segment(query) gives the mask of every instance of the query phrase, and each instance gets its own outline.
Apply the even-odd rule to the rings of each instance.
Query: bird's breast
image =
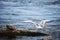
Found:
[[[37,28],[43,28],[41,26],[37,26]]]

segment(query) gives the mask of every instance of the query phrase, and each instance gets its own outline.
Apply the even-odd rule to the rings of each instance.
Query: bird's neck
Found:
[[[41,20],[41,25],[45,25],[46,23],[47,22],[43,20],[42,22]]]

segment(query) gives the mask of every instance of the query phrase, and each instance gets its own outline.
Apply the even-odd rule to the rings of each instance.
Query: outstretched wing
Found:
[[[43,27],[46,23],[52,22],[52,20],[40,20],[42,21],[38,24]]]
[[[47,23],[54,21],[52,20],[45,20]]]
[[[28,23],[36,24],[37,23],[32,20],[28,20],[23,22]]]

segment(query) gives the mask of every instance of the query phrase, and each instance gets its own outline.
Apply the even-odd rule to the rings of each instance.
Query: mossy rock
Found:
[[[26,30],[18,30],[14,27],[16,26],[6,25],[6,28],[0,28],[0,36],[46,36],[48,34],[37,32],[33,32]]]
[[[7,25],[6,24],[6,29],[9,30],[14,31],[12,30],[16,30],[16,27],[15,26]]]

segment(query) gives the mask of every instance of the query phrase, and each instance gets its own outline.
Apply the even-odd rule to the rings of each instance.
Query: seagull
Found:
[[[26,23],[31,23],[35,25],[36,29],[43,29],[46,23],[52,22],[52,20],[48,20],[44,19],[42,20],[38,23],[37,23],[32,20],[23,21]]]

